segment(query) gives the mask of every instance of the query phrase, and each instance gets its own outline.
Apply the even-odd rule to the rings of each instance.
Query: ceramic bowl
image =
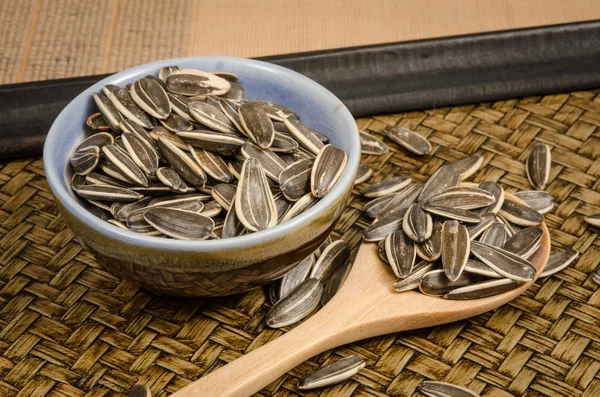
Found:
[[[79,241],[97,254],[98,260],[111,272],[123,278],[133,280],[146,289],[162,294],[184,296],[219,296],[242,292],[279,278],[296,262],[315,250],[331,231],[342,213],[349,198],[360,159],[360,143],[356,124],[349,111],[331,92],[303,75],[279,66],[259,61],[226,57],[194,57],[161,61],[138,66],[111,76],[95,84],[83,92],[65,107],[51,127],[44,146],[44,169],[59,211]],[[288,222],[260,232],[225,240],[185,241],[148,236],[121,229],[101,220],[86,210],[70,188],[71,173],[69,159],[77,145],[86,137],[85,126],[86,118],[97,110],[92,97],[93,92],[100,92],[105,84],[125,85],[149,74],[156,74],[161,66],[176,65],[208,71],[228,71],[238,75],[249,99],[275,102],[293,110],[306,125],[328,136],[331,142],[348,152],[348,163],[340,179],[330,193],[311,208]]]

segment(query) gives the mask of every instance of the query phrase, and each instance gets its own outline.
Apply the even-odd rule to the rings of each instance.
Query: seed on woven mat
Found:
[[[188,106],[190,115],[201,124],[220,132],[234,134],[236,133],[236,129],[227,116],[218,108],[203,102],[191,101]]]
[[[455,220],[449,220],[444,222],[441,234],[441,247],[442,252],[441,256],[442,260],[443,268],[447,277],[452,281],[456,281],[462,273],[467,262],[470,252],[470,239],[466,227]]]
[[[487,245],[477,241],[471,241],[471,252],[480,260],[489,266],[495,271],[505,277],[518,281],[528,281],[533,280],[537,272],[536,268],[527,260],[515,254],[500,248]]]
[[[407,236],[402,230],[398,230],[391,233],[387,236],[383,245],[385,249],[385,256],[396,277],[401,278],[407,277],[412,271],[415,264],[416,256],[416,250],[414,241]]]
[[[431,262],[427,261],[422,261],[414,265],[412,272],[406,277],[402,279],[397,280],[394,285],[394,290],[397,292],[402,292],[419,288],[420,281],[425,274],[433,270],[437,266],[436,263]]]
[[[111,212],[116,219],[123,222],[127,221],[129,215],[135,211],[148,206],[152,199],[151,197],[146,197],[139,200],[129,203],[123,204],[124,203],[115,203],[111,208]],[[122,204],[118,205],[117,204]]]
[[[171,71],[166,79],[166,84],[169,91],[186,96],[209,95],[222,95],[228,92],[231,86],[229,81],[210,73],[194,69],[182,69]]]
[[[100,155],[100,148],[97,146],[88,146],[83,148],[76,151],[70,159],[70,163],[76,173],[80,175],[86,175],[90,173],[97,165],[99,161]]]
[[[308,390],[333,385],[349,379],[360,371],[365,366],[365,362],[361,356],[353,355],[338,360],[329,364],[323,366],[300,379],[298,383],[298,390]]]
[[[122,202],[130,202],[141,199],[143,195],[129,189],[120,187],[104,185],[84,185],[77,190],[77,194],[82,197],[89,200],[117,201]]]
[[[316,204],[320,199],[312,195],[312,193],[307,193],[307,194],[295,202],[288,210],[283,217],[277,223],[283,223],[297,216],[303,212],[307,210]]]
[[[361,190],[360,194],[366,197],[371,198],[375,198],[384,196],[393,193],[397,192],[403,189],[409,185],[413,180],[409,177],[397,176],[376,183],[368,186]]]
[[[472,284],[468,286],[454,289],[443,296],[444,299],[455,300],[468,300],[484,298],[501,294],[512,290],[519,286],[518,282],[509,278],[504,278],[498,279],[484,281]]]
[[[171,110],[178,115],[187,121],[192,122],[193,120],[188,111],[188,105],[191,100],[187,97],[181,95],[168,92],[167,95],[171,106]]]
[[[526,163],[526,171],[529,181],[533,187],[540,190],[544,190],[549,180],[551,163],[551,151],[549,146],[545,144],[540,144],[535,147],[528,157]]]
[[[184,118],[173,112],[167,118],[163,119],[159,119],[160,124],[169,131],[175,133],[186,131],[192,131],[193,127],[192,123],[188,121]]]
[[[133,83],[130,91],[131,97],[138,106],[152,116],[161,119],[166,118],[171,112],[171,106],[167,94],[160,83],[156,80],[151,78],[143,78]]]
[[[171,166],[181,177],[186,183],[199,188],[203,188],[206,182],[206,175],[200,166],[195,161],[195,160],[169,140],[163,137],[160,137],[158,142],[160,151],[164,158],[168,161]]]
[[[279,185],[282,192],[287,199],[291,201],[295,201],[311,191],[310,179],[314,161],[311,159],[303,159],[288,166],[281,171],[279,175]]]
[[[132,387],[129,391],[127,397],[152,397],[151,393],[149,388],[144,385],[140,384],[137,384]]]
[[[234,203],[233,202],[228,211],[223,224],[222,232],[221,237],[222,239],[235,237],[240,236],[244,233],[245,228],[237,216]]]
[[[402,228],[409,238],[420,244],[431,237],[433,223],[431,215],[423,210],[422,204],[415,203],[408,208],[405,214]]]
[[[480,239],[481,242],[488,245],[501,248],[503,247],[508,237],[508,235],[504,224],[497,222],[493,222],[487,230],[485,230]]]
[[[331,234],[327,236],[319,246],[313,253],[317,259],[321,256],[322,253],[325,249],[328,246],[334,241],[331,235]]]
[[[149,184],[147,176],[145,174],[129,156],[127,152],[115,145],[107,145],[102,147],[102,151],[115,167],[129,180],[133,181],[136,185],[145,186]]]
[[[238,114],[242,128],[243,128],[247,135],[255,144],[264,149],[271,146],[275,137],[275,132],[273,124],[266,112],[254,102],[247,102],[238,108]]]
[[[75,191],[86,184],[87,176],[81,175],[74,173],[71,178],[71,184],[70,182],[71,189]]]
[[[394,194],[392,198],[380,211],[377,216],[381,217],[389,215],[399,211],[403,211],[415,203],[422,190],[423,185],[419,184],[413,184],[408,186],[400,192]]]
[[[505,200],[499,212],[499,214],[509,221],[520,226],[536,226],[543,222],[544,218],[543,215],[527,206],[511,200]]]
[[[290,270],[282,277],[279,283],[279,288],[278,295],[280,298],[284,297],[292,290],[306,279],[308,278],[312,268],[315,263],[315,258],[312,254],[300,261]]]
[[[459,186],[461,180],[459,173],[453,165],[446,165],[439,168],[428,180],[425,184],[418,199],[419,202],[424,202],[450,188]]]
[[[505,198],[504,191],[502,187],[498,183],[489,181],[481,182],[477,187],[490,193],[494,196],[496,202],[478,211],[480,214],[484,214],[490,212],[497,214],[504,202]]]
[[[345,265],[349,261],[350,255],[350,250],[347,244],[344,240],[336,240],[325,248],[316,262],[312,269],[309,277],[319,279],[323,284],[327,283],[330,278],[335,271]]]
[[[88,184],[106,185],[122,187],[130,187],[130,184],[124,183],[119,180],[107,175],[102,174],[95,172],[91,172],[85,176],[78,176],[84,178],[85,182]],[[74,176],[77,176],[75,173]],[[76,190],[78,189],[73,189]]]
[[[451,207],[429,206],[426,205],[422,208],[429,213],[437,215],[450,219],[458,220],[458,221],[466,223],[478,223],[482,221],[482,218],[476,213],[472,211],[452,208]]]
[[[312,278],[307,278],[293,289],[284,297],[279,300],[268,312],[266,318],[267,325],[272,328],[281,328],[295,323],[303,319],[312,313],[318,307],[323,290],[322,284],[319,280]]]
[[[167,79],[171,73],[181,70],[179,66],[173,65],[175,66],[168,66],[162,67],[159,69],[158,76],[159,79],[166,83]]]
[[[224,208],[229,211],[236,194],[236,190],[237,190],[236,186],[231,184],[222,183],[214,186],[211,192],[212,197]]]
[[[433,225],[431,237],[423,242],[416,245],[416,253],[421,259],[426,260],[431,262],[435,261],[440,258],[442,250],[441,240],[442,224],[439,222],[434,222]]]
[[[151,129],[157,124],[145,111],[138,106],[132,98],[129,92],[122,88],[115,85],[107,85],[102,88],[104,93],[114,106],[125,118],[135,122],[145,128]]]
[[[241,147],[247,140],[235,134],[226,134],[217,132],[201,130],[191,130],[193,131],[178,132],[177,135],[181,140],[190,144],[195,147],[218,153],[224,155],[231,155]]]
[[[493,224],[497,217],[492,213],[487,213],[481,216],[481,221],[467,226],[467,229],[469,233],[470,239],[474,239],[484,232]]]
[[[592,278],[595,283],[600,284],[600,265],[598,265],[592,273]]]
[[[375,199],[370,201],[363,207],[363,211],[371,218],[376,218],[380,216],[382,211],[394,197],[398,195],[395,193]]]
[[[363,239],[368,242],[376,242],[385,239],[387,235],[397,230],[401,230],[402,228],[403,221],[407,208],[390,215],[383,217],[364,229],[363,234]]]
[[[543,235],[543,228],[537,227],[529,227],[521,230],[506,240],[505,244],[502,247],[503,249],[526,259],[530,258],[540,248]]]
[[[578,258],[579,252],[571,248],[567,248],[567,249],[555,252],[550,255],[547,263],[538,277],[546,277],[556,273],[560,271],[569,266],[572,262]]]
[[[423,294],[431,296],[442,296],[454,289],[466,286],[472,284],[474,279],[472,275],[464,272],[454,281],[451,281],[446,275],[445,270],[439,269],[441,270],[432,270],[424,274],[419,283],[419,289]]]
[[[449,164],[453,165],[458,171],[460,176],[463,181],[467,179],[475,173],[480,168],[483,163],[483,157],[478,155],[472,155],[456,161]]]
[[[472,187],[453,187],[428,199],[426,203],[427,206],[434,206],[449,207],[468,210],[477,208],[486,207],[494,203],[495,203],[495,197],[490,193],[484,190]]]
[[[358,168],[354,183],[354,185],[357,185],[366,181],[371,177],[373,172],[369,165],[365,163],[361,163]]]
[[[157,230],[164,234],[176,239],[187,240],[204,240],[210,235],[214,227],[214,221],[207,217],[194,212],[168,207],[151,207],[144,213],[144,219]]]
[[[463,271],[473,274],[481,275],[482,276],[492,278],[502,278],[504,277],[487,265],[479,261],[468,259]]]
[[[285,133],[275,132],[273,141],[269,149],[277,153],[291,153],[295,152],[298,148],[298,142],[293,139],[289,134]]]
[[[585,218],[585,221],[589,224],[596,227],[600,227],[600,213],[598,214],[594,214],[589,216]]]
[[[108,219],[107,222],[124,230],[129,230],[129,229],[125,223],[116,219]]]
[[[77,148],[76,147],[76,152],[80,150],[85,148],[94,146],[100,148],[106,145],[114,144],[114,137],[110,133],[102,132],[100,133],[96,133],[87,138],[79,144]]]
[[[383,130],[389,138],[413,153],[419,155],[425,155],[431,151],[432,147],[428,140],[419,134],[404,128],[397,126],[388,126]]]
[[[369,155],[382,155],[388,152],[388,147],[381,140],[370,134],[364,131],[359,131],[361,144],[361,153]]]
[[[170,167],[161,167],[156,171],[156,175],[163,184],[169,187],[172,191],[177,192],[184,192],[187,190],[187,186],[176,171]]]
[[[352,261],[347,261],[345,265],[337,269],[330,278],[326,285],[324,286],[324,290],[320,300],[322,305],[327,304],[339,290],[345,281],[349,274],[352,267]]]
[[[116,132],[120,131],[119,124],[123,121],[123,117],[106,96],[98,94],[94,92],[92,95],[95,102],[98,108],[104,119],[108,124],[111,130]]]
[[[530,191],[525,191],[514,193],[513,194],[520,199],[525,202],[526,205],[537,211],[541,214],[544,214],[552,210],[554,203],[554,198],[548,193],[544,191],[536,190]]]
[[[252,158],[256,159],[262,166],[266,174],[274,181],[279,182],[279,174],[285,169],[287,165],[277,154],[268,149],[262,149],[250,142],[247,142],[242,145],[241,150],[242,155],[247,159]]]
[[[310,183],[312,192],[315,197],[321,198],[328,194],[335,185],[342,174],[345,168],[348,158],[347,154],[341,149],[333,145],[329,144],[324,146],[318,154],[312,167]]]
[[[235,203],[237,216],[247,229],[254,231],[260,231],[272,227],[276,225],[278,216],[275,201],[268,182],[263,168],[259,161],[253,158],[249,158],[245,162],[243,166],[236,194]]]
[[[318,137],[314,135],[310,129],[309,129],[298,120],[294,118],[284,118],[283,121],[290,134],[302,145],[306,148],[311,152],[316,155],[320,152],[324,145],[322,141],[318,139]]]
[[[464,387],[458,386],[443,382],[429,381],[424,381],[419,384],[418,390],[422,393],[429,397],[479,397],[478,394]]]
[[[142,171],[148,175],[154,175],[159,166],[159,155],[149,143],[135,134],[124,132],[121,136],[124,146],[129,156]]]
[[[96,131],[109,131],[111,130],[110,126],[107,122],[102,114],[103,113],[97,112],[99,113],[95,113],[88,117],[86,121],[86,125],[92,129]]]
[[[234,177],[227,165],[219,155],[202,149],[196,149],[190,146],[190,151],[192,156],[204,171],[215,180],[226,183],[232,181]]]

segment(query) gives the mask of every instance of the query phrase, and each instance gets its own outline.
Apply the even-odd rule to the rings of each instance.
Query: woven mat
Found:
[[[298,396],[295,386],[298,378],[326,362],[351,354],[362,354],[368,366],[350,381],[302,396],[418,396],[414,388],[424,379],[441,380],[467,386],[485,396],[572,396],[591,397],[600,395],[600,291],[589,275],[600,261],[598,230],[584,226],[583,216],[600,212],[600,91],[530,98],[361,119],[357,123],[379,137],[386,124],[406,126],[427,136],[434,145],[432,157],[417,159],[384,137],[391,150],[386,156],[365,158],[376,172],[369,183],[397,174],[411,174],[423,180],[444,163],[475,153],[485,156],[485,166],[474,178],[498,181],[509,191],[528,188],[523,162],[533,145],[543,141],[552,146],[553,166],[548,191],[557,199],[557,206],[546,217],[555,249],[572,245],[582,253],[577,263],[554,276],[538,281],[524,295],[496,310],[471,319],[437,327],[375,338],[326,352],[299,366],[261,392],[262,396]],[[124,396],[131,386],[139,382],[149,385],[155,396],[167,396],[190,382],[281,335],[283,331],[266,328],[264,319],[269,307],[264,290],[257,289],[243,295],[208,300],[161,298],[104,272],[89,252],[81,248],[57,212],[39,158],[0,163],[0,396]],[[334,232],[356,247],[360,242],[361,231],[370,221],[360,214],[365,201],[356,195]]]

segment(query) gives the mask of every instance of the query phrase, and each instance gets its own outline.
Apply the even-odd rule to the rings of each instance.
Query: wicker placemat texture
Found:
[[[262,391],[261,396],[297,396],[295,386],[299,377],[327,362],[351,354],[362,354],[368,366],[352,380],[331,388],[302,394],[308,396],[416,396],[415,387],[424,379],[441,380],[467,386],[485,396],[572,396],[591,397],[600,395],[600,291],[589,275],[600,262],[599,230],[584,225],[583,216],[600,212],[600,91],[538,97],[359,119],[358,125],[380,137],[386,124],[406,126],[427,136],[435,148],[429,157],[417,158],[384,137],[391,151],[383,156],[365,158],[375,171],[370,183],[398,174],[411,174],[423,181],[444,163],[476,153],[485,157],[484,167],[474,178],[498,181],[509,191],[528,188],[523,162],[533,146],[543,141],[552,147],[553,165],[548,191],[558,200],[555,209],[546,216],[555,249],[572,245],[582,253],[577,263],[554,276],[538,281],[524,295],[493,312],[448,325],[380,337],[345,346],[320,355],[303,364]],[[257,289],[243,295],[207,300],[158,297],[104,271],[89,252],[81,248],[59,215],[43,174],[41,158],[0,163],[0,396],[124,396],[130,387],[139,382],[149,385],[155,396],[166,396],[205,374],[281,335],[283,331],[266,328],[264,319],[269,307],[264,290]],[[371,222],[360,213],[365,201],[356,195],[339,223],[334,235],[344,238],[356,248],[361,241],[361,230]]]

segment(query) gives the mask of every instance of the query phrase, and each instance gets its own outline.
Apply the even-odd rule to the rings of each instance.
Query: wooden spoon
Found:
[[[375,336],[443,324],[475,316],[496,308],[512,300],[526,290],[534,281],[529,282],[515,289],[496,296],[476,300],[454,301],[424,295],[417,291],[395,292],[393,286],[395,279],[389,267],[381,262],[378,256],[376,243],[362,243],[352,269],[346,281],[334,297],[321,310],[298,326],[275,340],[239,358],[233,362],[205,376],[173,394],[172,397],[216,397],[251,396],[290,370],[313,356],[335,347]],[[539,274],[547,262],[550,251],[550,236],[546,225],[542,224],[543,234],[541,247],[531,260]],[[523,202],[507,193],[506,198],[515,201]]]

